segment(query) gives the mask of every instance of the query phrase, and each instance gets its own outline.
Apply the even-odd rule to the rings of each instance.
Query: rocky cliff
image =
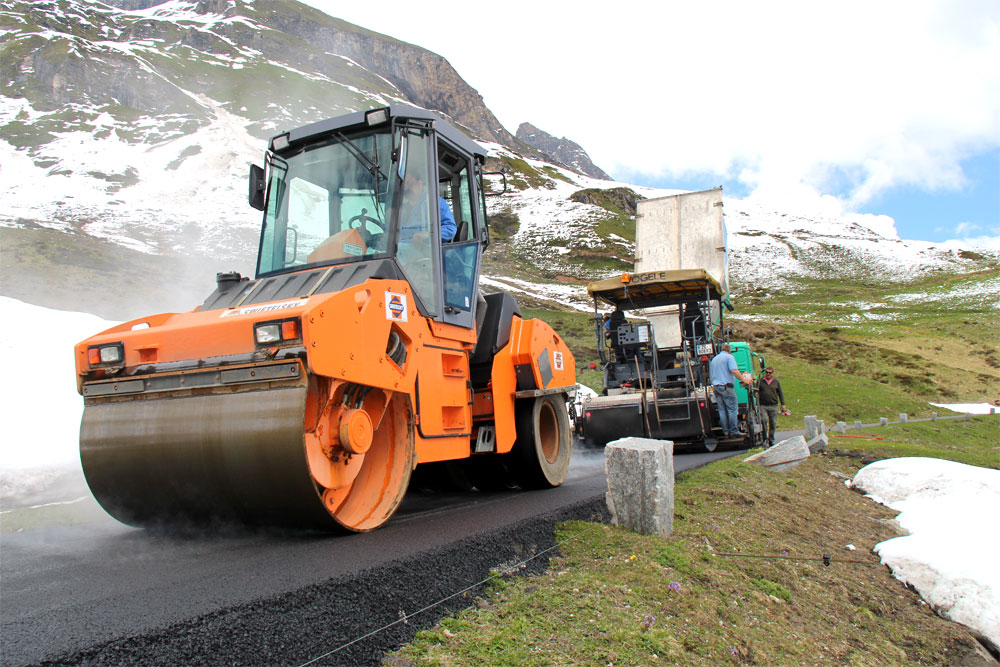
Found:
[[[402,102],[430,108],[450,117],[476,138],[523,150],[523,146],[495,119],[476,90],[467,84],[445,59],[425,49],[346,23],[303,4],[273,0],[204,0],[194,3],[159,0],[109,0],[104,4],[70,0],[55,0],[43,3],[14,1],[0,8],[0,27],[5,39],[4,56],[0,68],[8,97],[27,99],[36,111],[61,111],[60,124],[92,121],[90,110],[104,112],[121,121],[152,114],[166,122],[155,131],[141,132],[136,140],[161,140],[174,132],[187,133],[214,117],[203,96],[246,119],[249,132],[261,138],[286,128],[352,110]],[[20,135],[17,126],[5,128],[5,135]]]
[[[557,162],[566,165],[581,174],[604,180],[613,180],[608,174],[594,164],[584,149],[578,144],[564,137],[560,139],[526,122],[517,127],[516,138],[550,156]]]

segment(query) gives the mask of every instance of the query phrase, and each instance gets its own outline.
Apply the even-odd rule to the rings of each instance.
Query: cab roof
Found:
[[[371,126],[376,126],[395,118],[403,118],[432,121],[437,132],[462,150],[484,162],[486,158],[486,150],[432,111],[406,105],[389,105],[391,106],[355,112],[317,122],[288,131],[273,137],[269,143],[270,150],[275,150],[275,140],[281,137],[286,137],[289,145],[295,144],[336,131],[366,127],[368,114],[384,110],[388,112],[384,120]]]
[[[689,269],[685,270],[658,271],[639,273],[624,273],[620,276],[591,283],[587,287],[588,295],[624,309],[636,309],[684,303],[692,301],[721,300],[724,294],[720,285],[708,272],[702,269]]]

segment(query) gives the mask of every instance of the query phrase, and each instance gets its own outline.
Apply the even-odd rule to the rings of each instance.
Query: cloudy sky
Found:
[[[441,6],[397,2],[361,3],[306,0],[333,16],[426,48],[447,58],[511,133],[524,121],[580,143],[596,163],[619,180],[643,185],[697,189],[722,185],[730,195],[777,203],[785,210],[838,214],[856,212],[891,215],[902,238],[928,240],[977,239],[979,244],[1000,247],[1000,8],[998,0],[939,0],[807,2],[684,1],[548,2],[513,0]]]

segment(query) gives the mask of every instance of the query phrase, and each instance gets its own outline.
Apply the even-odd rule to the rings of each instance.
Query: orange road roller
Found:
[[[565,479],[572,451],[567,402],[575,390],[575,361],[565,342],[544,321],[522,318],[516,299],[504,292],[484,296],[479,288],[480,257],[489,242],[483,171],[486,150],[431,112],[406,106],[391,106],[321,121],[271,138],[263,166],[250,167],[249,204],[264,213],[255,279],[220,272],[214,292],[191,312],[159,314],[121,324],[79,343],[75,349],[78,389],[85,400],[80,439],[82,467],[95,498],[115,519],[136,526],[225,521],[324,529],[371,530],[385,523],[399,506],[415,468],[448,462],[465,467],[480,488],[515,484],[528,489],[558,486]]]

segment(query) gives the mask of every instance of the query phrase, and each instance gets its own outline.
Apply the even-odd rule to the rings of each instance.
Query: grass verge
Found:
[[[961,418],[944,420],[936,422],[910,422],[855,430],[850,428],[844,436],[828,432],[830,439],[829,448],[839,453],[848,453],[862,458],[866,461],[900,457],[918,457],[941,458],[982,467],[1000,469],[1000,416],[978,416],[967,421]]]
[[[392,667],[471,665],[787,665],[926,665],[959,664],[978,649],[965,628],[937,616],[915,593],[893,578],[871,550],[877,543],[895,536],[894,512],[846,488],[842,479],[855,473],[868,458],[902,453],[886,441],[852,440],[851,456],[816,455],[789,472],[777,473],[732,458],[680,475],[675,486],[675,531],[669,539],[639,535],[617,527],[587,522],[562,523],[556,536],[562,551],[542,576],[494,579],[478,604],[417,635],[413,643],[384,659]],[[917,453],[945,458],[996,460],[998,418],[984,417],[972,420],[882,428]],[[824,554],[833,557],[829,566],[823,564]]]

